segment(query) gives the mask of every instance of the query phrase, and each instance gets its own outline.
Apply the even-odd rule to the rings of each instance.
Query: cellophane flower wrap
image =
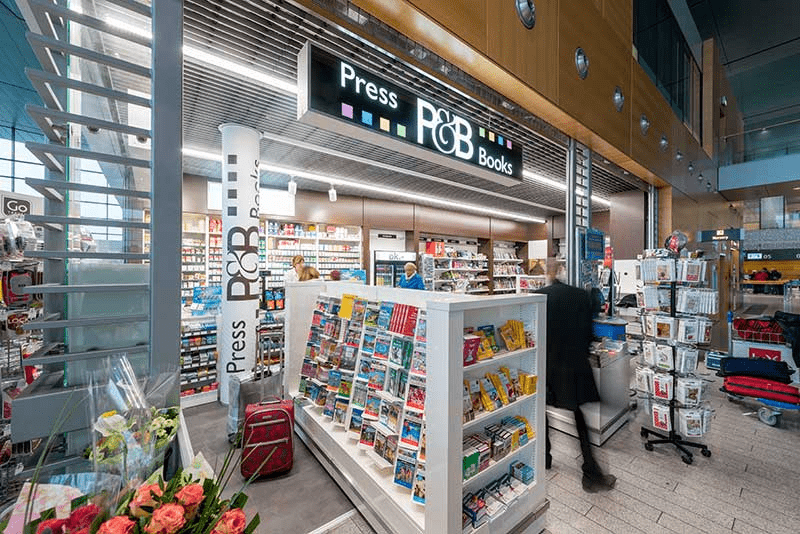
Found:
[[[109,361],[105,369],[89,376],[90,412],[93,423],[91,442],[85,455],[92,460],[95,472],[109,472],[121,475],[123,487],[129,487],[146,479],[163,460],[164,452],[177,433],[180,409],[176,406],[169,406],[166,392],[176,389],[179,379],[176,373],[164,373],[152,378],[138,379],[129,360],[125,357]]]
[[[109,362],[104,376],[94,376],[89,382],[89,409],[92,421],[91,444],[87,450],[87,457],[91,458],[94,472],[51,478],[44,484],[38,468],[26,490],[21,494],[15,508],[25,512],[0,520],[0,532],[16,534],[253,534],[260,521],[257,513],[248,523],[243,509],[248,498],[243,492],[249,481],[229,498],[221,497],[241,454],[232,445],[217,475],[200,453],[167,481],[163,477],[164,450],[176,435],[180,411],[178,407],[168,408],[171,392],[178,389],[172,380],[179,380],[176,373],[138,381],[126,357]],[[70,486],[79,480],[82,492]],[[58,432],[57,425],[47,444]]]

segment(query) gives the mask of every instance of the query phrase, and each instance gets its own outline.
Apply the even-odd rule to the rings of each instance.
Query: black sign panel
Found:
[[[522,178],[522,148],[500,132],[472,123],[457,113],[399,87],[369,72],[312,45],[308,70],[308,109],[404,142],[418,145],[442,155],[472,164],[497,175],[518,180]]]
[[[744,261],[757,261],[780,260],[800,260],[800,251],[796,249],[769,249],[771,250],[744,251]]]
[[[31,204],[29,201],[9,196],[3,196],[3,215],[14,215],[18,214],[23,215],[29,215],[31,211]]]
[[[729,240],[740,241],[743,237],[741,228],[730,228],[726,229],[699,231],[697,241],[702,242],[722,241]]]

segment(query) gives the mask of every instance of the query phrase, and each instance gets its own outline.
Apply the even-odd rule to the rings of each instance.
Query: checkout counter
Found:
[[[588,428],[590,440],[594,445],[600,446],[628,421],[630,382],[630,357],[627,346],[625,334],[626,321],[619,318],[599,318],[594,321],[594,332],[597,337],[601,337],[602,341],[594,343],[590,360],[596,384],[602,401],[598,403],[589,403],[581,405]],[[550,427],[577,437],[572,411],[547,406],[547,414]]]

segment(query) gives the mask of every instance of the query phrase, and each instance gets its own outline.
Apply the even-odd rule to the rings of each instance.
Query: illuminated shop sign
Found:
[[[747,261],[775,261],[800,260],[800,252],[796,249],[781,249],[771,250],[744,251],[744,259]]]
[[[725,241],[729,240],[740,241],[743,237],[743,233],[741,228],[731,228],[727,229],[723,229],[700,231],[698,233],[697,240],[700,242]]]
[[[298,116],[299,120],[434,162],[507,185],[515,185],[522,180],[522,148],[501,132],[469,121],[458,113],[391,83],[354,64],[307,43],[298,56]]]

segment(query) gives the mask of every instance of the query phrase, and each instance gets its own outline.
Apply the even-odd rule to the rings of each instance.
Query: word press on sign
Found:
[[[257,317],[260,293],[259,262],[259,204],[260,200],[259,175],[259,153],[260,133],[250,128],[232,124],[225,124],[219,127],[222,134],[222,194],[223,198],[222,211],[223,256],[222,295],[220,310],[221,324],[218,348],[220,361],[217,366],[221,403],[229,404],[229,392],[228,383],[232,375],[250,371],[255,366]]]
[[[489,180],[506,185],[517,185],[522,179],[522,147],[499,132],[473,123],[457,113],[412,93],[307,42],[298,55],[298,120],[335,131],[416,157],[441,164]]]

